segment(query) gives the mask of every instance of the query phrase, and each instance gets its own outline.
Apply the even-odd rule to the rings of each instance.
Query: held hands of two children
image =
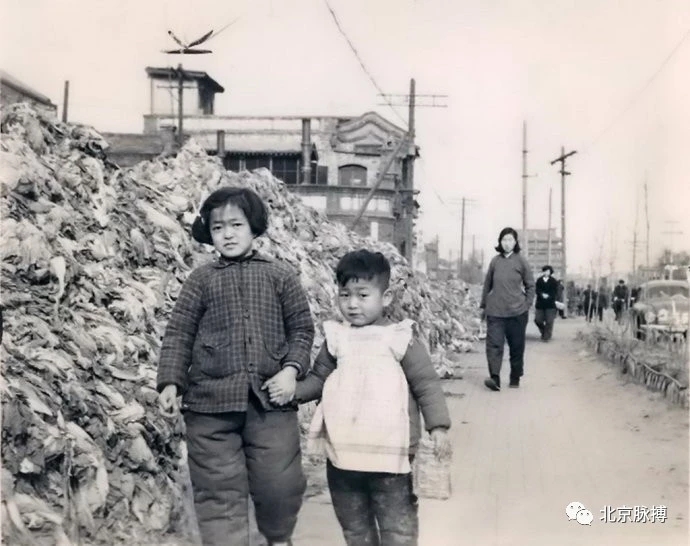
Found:
[[[173,417],[179,412],[179,405],[177,400],[178,394],[176,385],[170,384],[165,387],[161,392],[159,396],[159,407],[162,415],[166,417]]]
[[[429,432],[432,442],[433,440],[435,454],[437,458],[442,460],[451,457],[451,443],[445,428],[436,428]]]
[[[286,365],[283,369],[263,384],[260,390],[268,390],[270,403],[281,406],[286,404],[294,398],[296,387],[296,378],[298,371],[295,367]]]

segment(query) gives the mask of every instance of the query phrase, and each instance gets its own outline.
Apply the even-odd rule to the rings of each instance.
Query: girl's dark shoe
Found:
[[[519,378],[517,379],[511,379],[509,385],[510,388],[519,388],[520,382]]]

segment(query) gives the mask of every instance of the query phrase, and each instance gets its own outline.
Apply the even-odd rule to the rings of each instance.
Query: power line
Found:
[[[624,109],[619,114],[615,116],[609,124],[585,149],[585,153],[595,146],[603,137],[626,114],[633,107],[640,97],[651,85],[690,36],[690,30],[689,28],[680,40],[662,62],[655,72],[652,74],[638,92],[634,94]]]
[[[362,69],[370,80],[380,95],[383,97],[387,104],[400,120],[407,126],[407,122],[402,115],[398,112],[382,90],[371,73],[366,66],[360,54],[342,27],[334,10],[328,0],[323,0],[331,14],[337,28],[348,44],[359,63]]]

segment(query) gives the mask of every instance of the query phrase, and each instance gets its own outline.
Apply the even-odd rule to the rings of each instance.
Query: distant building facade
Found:
[[[525,255],[533,269],[535,277],[541,274],[542,267],[545,265],[551,265],[554,270],[554,276],[560,280],[562,277],[562,262],[563,254],[562,239],[556,233],[556,228],[549,229],[526,229],[526,236],[522,236],[521,246]],[[523,243],[526,239],[527,244]]]
[[[48,97],[38,92],[14,77],[5,71],[0,70],[0,104],[4,107],[14,104],[24,102],[28,103],[37,110],[53,118],[57,118],[57,105],[52,102]]]
[[[400,141],[407,136],[406,131],[373,111],[354,117],[318,116],[224,116],[214,114],[212,95],[224,91],[222,87],[205,73],[184,70],[189,76],[190,97],[184,100],[183,132],[206,148],[209,153],[222,155],[226,169],[237,171],[265,168],[282,181],[307,204],[325,213],[329,219],[351,226],[372,188],[381,176],[381,181],[355,229],[359,234],[394,244],[403,254],[414,247],[413,225],[419,207],[415,197],[417,192],[408,185],[407,168],[418,156],[418,148],[411,142],[400,149],[384,173],[380,171],[396,149]],[[175,70],[147,68],[150,81],[150,112],[144,116],[144,134],[154,136],[169,130],[177,125],[177,110],[171,107],[170,92],[176,93]]]

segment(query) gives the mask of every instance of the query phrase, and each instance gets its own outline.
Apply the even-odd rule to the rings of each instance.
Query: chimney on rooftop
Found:
[[[311,120],[305,117],[302,121],[302,141],[301,145],[302,151],[302,168],[301,166],[302,177],[301,184],[309,184],[311,181],[311,151],[312,147],[311,138]]]

